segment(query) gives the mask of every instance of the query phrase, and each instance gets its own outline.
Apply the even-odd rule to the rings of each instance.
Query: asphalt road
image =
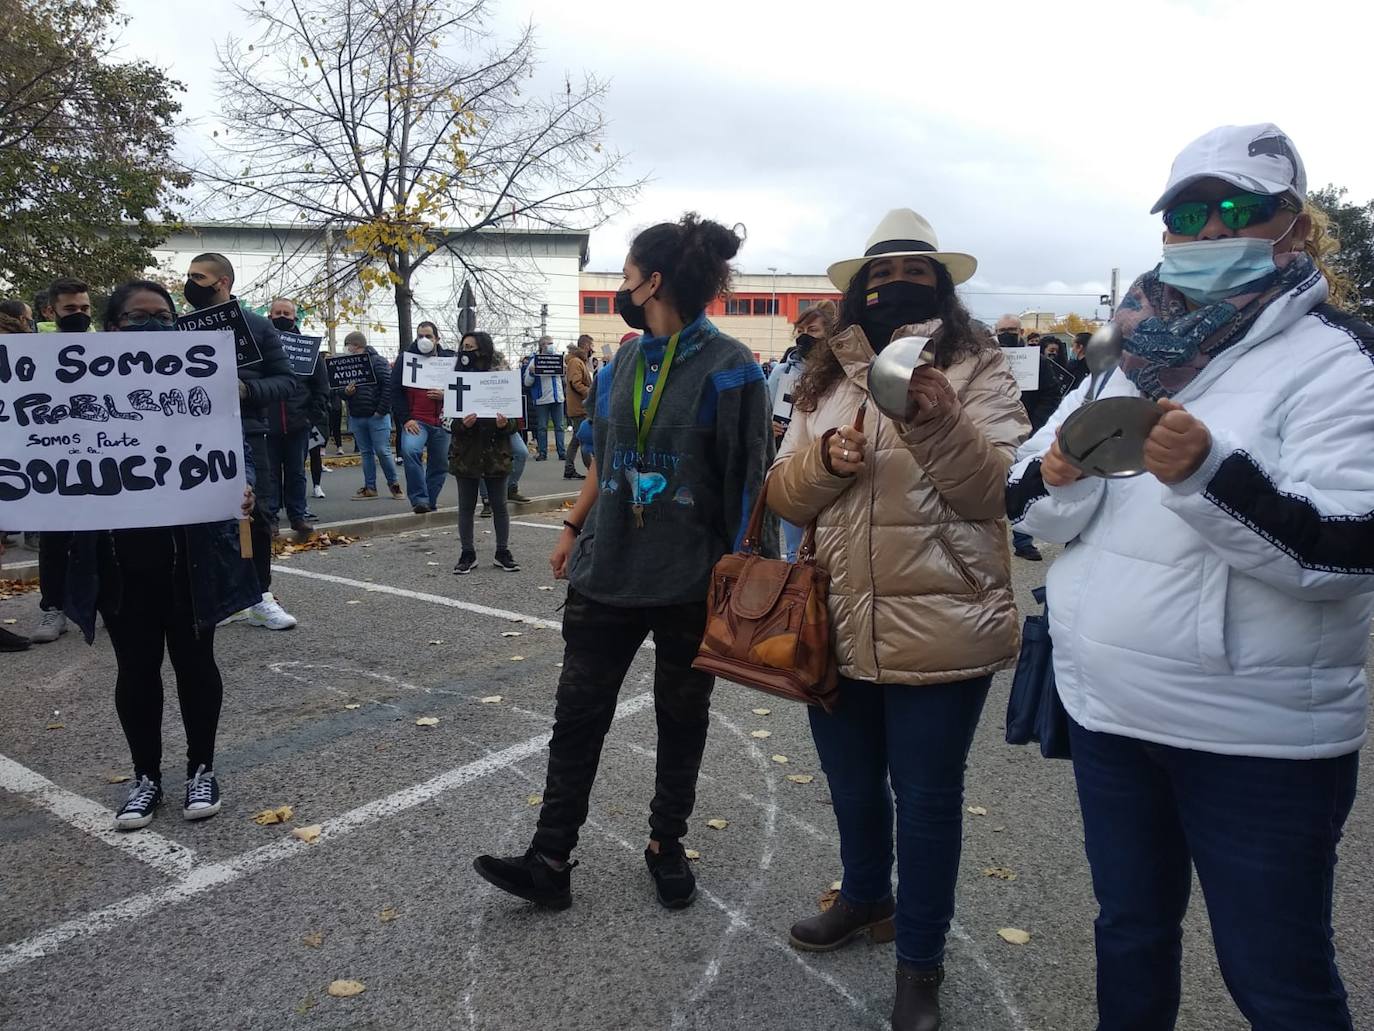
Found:
[[[606,750],[574,877],[574,908],[550,915],[493,892],[470,869],[476,853],[523,851],[533,828],[561,647],[556,624],[562,594],[544,565],[557,517],[515,528],[514,548],[526,571],[454,577],[455,538],[441,529],[296,555],[280,564],[275,587],[302,624],[286,634],[234,625],[216,636],[227,687],[217,762],[226,804],[216,819],[189,825],[167,806],[147,831],[117,837],[103,828],[127,788],[107,781],[131,771],[112,703],[113,660],[103,633],[89,649],[76,635],[1,660],[0,812],[0,1029],[90,1029],[470,1028],[491,1031],[694,1028],[885,1029],[893,988],[893,947],[860,943],[834,955],[800,956],[785,944],[790,922],[811,912],[840,869],[833,820],[803,711],[732,685],[720,684],[689,846],[699,850],[700,901],[675,914],[658,907],[642,860],[655,738],[647,652],[632,670]],[[962,874],[943,997],[949,1030],[1093,1027],[1092,898],[1069,766],[1002,743],[1008,675],[995,684],[971,757],[966,803],[988,812],[966,816]],[[1348,823],[1338,876],[1334,924],[1358,1026],[1374,1026],[1374,857],[1374,803],[1366,787]],[[1220,981],[1198,893],[1186,926],[1183,1029],[1244,1029]],[[178,768],[185,741],[170,698],[164,732],[168,772]],[[0,617],[31,625],[36,601],[30,596],[0,602]],[[290,823],[259,827],[252,814],[285,804],[295,808]],[[366,991],[351,999],[326,994],[334,979],[361,981]],[[1023,601],[1045,568],[1017,562]],[[996,932],[1010,926],[1031,932],[1029,945],[1008,945]],[[314,845],[292,838],[291,830],[320,824]],[[1012,882],[983,875],[992,866],[1013,870]],[[811,784],[789,783],[786,774],[815,774]]]

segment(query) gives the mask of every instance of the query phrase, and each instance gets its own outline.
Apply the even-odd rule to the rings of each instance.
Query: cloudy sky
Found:
[[[1160,224],[1148,211],[1164,184],[1172,158],[1186,142],[1215,125],[1274,121],[1295,139],[1314,187],[1336,182],[1361,201],[1374,197],[1374,138],[1367,129],[1370,89],[1363,49],[1374,33],[1374,5],[1364,0],[1203,0],[1109,4],[1096,0],[824,3],[808,0],[494,0],[499,23],[537,27],[544,84],[561,89],[564,73],[590,71],[613,80],[608,112],[614,144],[630,155],[632,171],[653,180],[632,209],[592,234],[592,270],[618,268],[634,229],[691,210],[749,230],[739,270],[817,273],[836,260],[862,253],[866,238],[889,207],[912,207],[932,221],[944,248],[976,254],[980,273],[964,288],[970,308],[982,318],[1029,307],[1091,314],[1114,266],[1122,269],[1123,286],[1158,260]],[[163,0],[122,0],[132,20],[124,36],[127,53],[152,59],[187,84],[188,134],[213,117],[215,42],[244,31],[248,21],[232,0],[198,0],[193,19]]]

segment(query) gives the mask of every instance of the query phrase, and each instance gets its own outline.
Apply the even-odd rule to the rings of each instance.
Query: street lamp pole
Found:
[[[774,359],[774,332],[777,315],[776,289],[777,283],[777,267],[767,267],[772,274],[772,288],[769,314],[770,318],[769,331],[769,361]]]

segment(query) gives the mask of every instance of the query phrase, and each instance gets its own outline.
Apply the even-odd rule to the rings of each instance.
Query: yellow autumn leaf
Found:
[[[365,991],[365,987],[360,981],[340,979],[332,982],[328,987],[327,991],[330,996],[337,998],[349,998],[361,994]]]
[[[788,775],[786,779],[790,782],[803,785],[811,783],[814,779],[814,775],[798,774]]]
[[[842,889],[842,881],[837,880],[832,882],[829,889],[838,892]]]
[[[261,826],[271,825],[286,822],[292,819],[294,815],[293,807],[289,805],[284,805],[264,810],[252,816],[252,821]]]
[[[399,915],[397,910],[392,907],[386,907],[379,914],[379,921],[385,923],[393,921]]]
[[[770,757],[774,763],[781,764],[786,764],[790,761],[786,755],[775,754]]]
[[[1024,945],[1029,943],[1032,937],[1030,933],[1020,928],[1000,928],[997,933],[1002,939],[1010,944],[1017,945]]]
[[[522,636],[522,633],[517,631],[506,631],[508,632],[503,632],[501,636],[504,638],[514,638]]]
[[[706,822],[706,826],[716,830],[723,830],[727,828],[729,824],[728,821],[721,819],[712,819],[707,821]]]
[[[322,832],[322,825],[317,824],[296,828],[292,830],[291,836],[307,844],[312,844],[319,840]]]
[[[416,725],[420,727],[431,727],[439,725],[439,718],[435,717],[420,717],[415,722]]]
[[[443,644],[443,639],[433,639],[428,641],[428,645],[435,646]]]
[[[344,706],[346,710],[356,710],[361,707],[360,703],[348,703]]]
[[[527,799],[528,805],[533,806],[541,805],[543,801],[543,796],[538,794],[530,794]]]
[[[771,732],[766,730],[758,730],[751,732],[751,738],[762,740],[771,737]]]
[[[480,699],[481,704],[500,704],[504,697],[500,695],[493,695],[491,696],[487,696]]]
[[[689,860],[694,861],[698,861],[701,857],[701,853],[697,850],[688,848],[684,850],[685,857]]]
[[[967,812],[972,815],[979,816],[985,816],[988,814],[988,810],[982,806],[967,806]]]
[[[819,910],[823,913],[829,910],[834,904],[840,892],[837,881],[836,885],[829,889],[821,895],[818,901]]]
[[[361,604],[361,600],[355,599],[351,599],[346,602],[346,604],[351,605],[357,605]],[[364,544],[363,547],[368,547],[369,545]]]
[[[14,625],[17,623],[17,619],[11,618],[3,620],[4,625]]]
[[[107,775],[106,780],[107,784],[118,784],[130,781],[132,779],[127,775],[117,774]]]
[[[322,945],[324,937],[322,933],[317,931],[306,935],[302,938],[302,943],[312,948],[317,948]]]
[[[59,723],[52,723],[47,725],[46,729],[50,731],[61,730],[65,729],[65,724]]]
[[[767,708],[756,708],[752,710],[752,714],[759,716],[767,716],[771,714],[771,710]]]
[[[510,661],[516,662],[525,661],[525,657],[522,655],[514,655],[510,657]]]
[[[985,868],[981,871],[984,876],[1010,882],[1017,879],[1017,874],[1009,868],[997,866]]]

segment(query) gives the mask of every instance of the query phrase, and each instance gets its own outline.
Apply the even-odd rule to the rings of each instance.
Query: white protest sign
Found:
[[[795,398],[794,393],[801,374],[801,369],[793,369],[782,373],[778,379],[776,397],[773,410],[773,418],[784,423],[789,423],[792,418]]]
[[[1024,392],[1038,390],[1040,386],[1040,351],[1038,347],[1012,347],[1001,349],[1016,380],[1018,388]]]
[[[444,419],[460,419],[472,414],[482,418],[491,418],[500,414],[512,419],[521,418],[523,397],[519,372],[506,370],[494,370],[488,372],[450,373],[450,379],[445,385]]]
[[[167,526],[234,519],[239,516],[245,480],[234,332],[223,330],[158,333],[103,333],[66,337],[9,336],[0,345],[0,510],[6,527],[31,530],[88,530]]]
[[[402,357],[402,385],[409,388],[420,389],[446,390],[453,381],[455,365],[454,355],[424,357],[414,353],[404,353]]]

